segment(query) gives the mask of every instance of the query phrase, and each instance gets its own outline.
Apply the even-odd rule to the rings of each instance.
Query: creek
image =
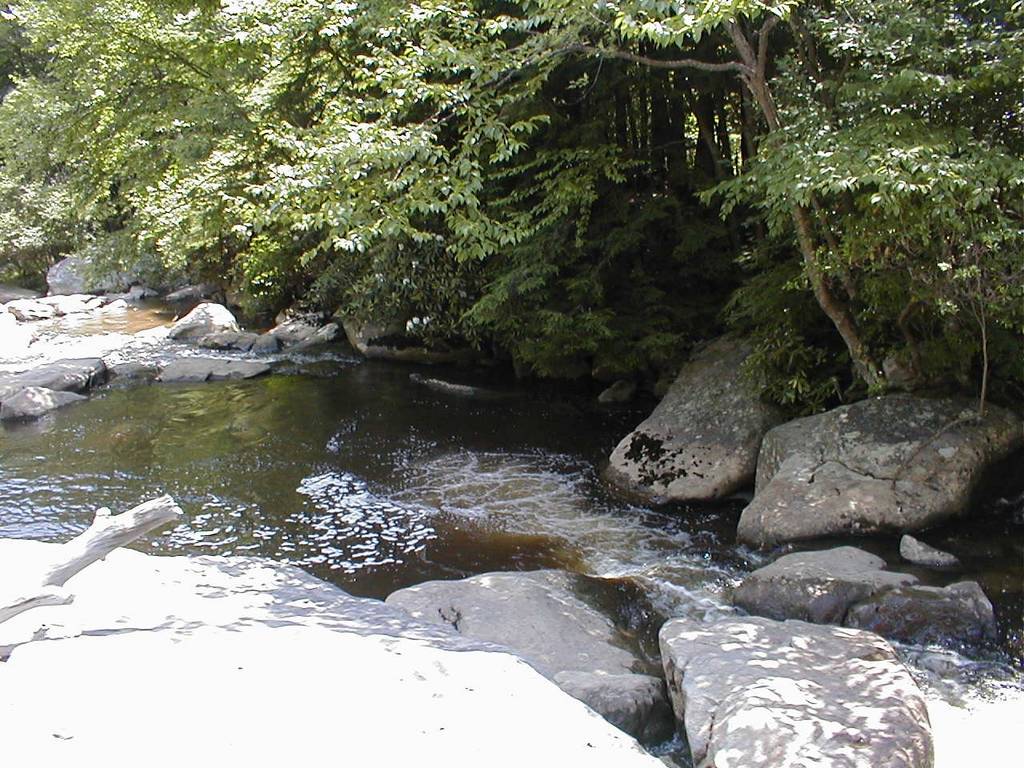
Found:
[[[249,381],[187,385],[143,384],[99,388],[88,401],[29,423],[0,427],[0,537],[64,540],[85,528],[98,505],[119,511],[166,491],[187,511],[182,525],[139,544],[144,550],[166,554],[261,556],[292,563],[357,595],[382,598],[394,590],[430,579],[452,579],[489,571],[559,567],[602,579],[601,599],[652,662],[656,662],[656,629],[666,616],[729,614],[729,590],[765,557],[734,544],[735,524],[744,502],[653,509],[614,497],[599,479],[600,465],[619,439],[645,415],[641,408],[603,409],[584,396],[523,389],[507,402],[475,402],[435,393],[409,380],[412,367],[362,360],[338,344],[319,354],[277,359],[273,375]],[[1024,526],[1019,513],[986,511],[980,518],[931,533],[927,541],[959,555],[965,566],[956,579],[977,579],[995,605],[1001,633],[999,646],[969,657],[947,651],[910,647],[899,649],[931,695],[953,702],[1008,689],[1020,700],[1024,590]],[[15,370],[34,361],[100,352],[119,360],[187,353],[183,345],[156,344],[134,333],[167,321],[167,311],[153,306],[52,327],[36,345],[33,359],[7,360],[2,367]],[[894,541],[853,541],[896,562]],[[467,371],[431,371],[429,375],[467,379]]]

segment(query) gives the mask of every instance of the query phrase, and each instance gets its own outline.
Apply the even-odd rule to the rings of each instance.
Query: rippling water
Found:
[[[356,594],[382,597],[401,587],[434,578],[456,578],[484,571],[560,567],[610,580],[615,586],[611,608],[623,625],[636,629],[641,647],[654,654],[652,631],[662,617],[686,614],[709,617],[729,612],[728,590],[761,559],[732,542],[741,503],[660,510],[628,504],[611,496],[597,478],[597,468],[616,442],[640,418],[640,412],[600,410],[583,401],[524,393],[520,399],[495,403],[463,401],[436,394],[410,383],[408,367],[363,362],[338,352],[324,355],[277,359],[275,375],[260,380],[196,385],[155,385],[100,390],[86,403],[56,412],[35,423],[0,428],[0,536],[62,540],[84,528],[99,505],[122,510],[158,493],[171,492],[187,512],[178,528],[140,544],[149,551],[261,555],[294,563]],[[1005,516],[938,534],[930,539],[960,555],[968,569],[960,578],[978,578],[998,606],[1005,641],[998,653],[975,659],[917,648],[902,650],[926,684],[939,688],[1012,677],[1020,663],[1024,550],[1020,525]],[[101,326],[110,334],[131,335],[139,326],[126,319],[122,329]],[[102,345],[88,328],[84,341],[62,338],[60,344]]]

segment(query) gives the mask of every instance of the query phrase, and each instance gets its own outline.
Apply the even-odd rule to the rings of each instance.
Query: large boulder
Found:
[[[70,256],[53,265],[47,272],[47,284],[51,295],[62,294],[60,295],[102,293],[109,293],[127,290],[130,282],[126,274],[108,274],[102,277],[91,273],[91,267],[87,259],[77,256]]]
[[[672,730],[661,681],[652,682],[649,675],[641,674],[643,662],[628,646],[628,641],[610,619],[578,596],[583,586],[581,577],[561,571],[543,570],[530,572],[490,573],[456,581],[432,581],[397,591],[386,599],[387,604],[403,609],[419,620],[445,625],[468,637],[502,645],[514,650],[538,670],[620,727],[629,728],[631,734],[650,739],[665,738]]]
[[[50,294],[60,294],[67,295],[87,292],[86,264],[80,257],[68,257],[52,265],[47,272],[47,283]]]
[[[653,502],[707,500],[725,497],[753,483],[760,443],[766,432],[782,420],[777,410],[761,401],[757,390],[741,376],[740,368],[750,352],[749,343],[727,336],[714,341],[685,366],[653,413],[619,443],[611,455],[605,475],[610,482],[626,491]]]
[[[870,630],[893,640],[922,644],[939,644],[958,648],[983,644],[995,639],[996,629],[993,607],[977,582],[963,582],[944,587],[920,586],[915,576],[885,570],[885,560],[859,549],[846,546],[829,550],[788,554],[748,575],[734,593],[734,603],[749,613],[778,620],[794,619],[823,624],[834,624]]]
[[[32,610],[0,625],[0,657],[11,654],[0,666],[0,739],[5,755],[43,765],[101,765],[118,768],[138,765],[139,755],[148,754],[153,765],[176,766],[197,762],[207,765],[315,765],[344,745],[344,762],[356,765],[418,765],[454,768],[587,765],[591,768],[663,768],[662,763],[510,653],[460,636],[447,628],[420,622],[375,600],[355,598],[292,567],[249,558],[157,557],[120,549],[67,582],[77,598],[72,605]],[[0,540],[0,583],[7,583],[54,544]],[[184,712],[189,724],[168,738],[168,723],[180,723]],[[343,692],[324,706],[324,691]]]
[[[205,302],[198,305],[186,315],[173,323],[168,334],[169,338],[184,341],[198,339],[216,333],[228,332],[239,333],[240,329],[234,316],[227,308],[222,305],[210,302]]]
[[[659,635],[671,700],[678,720],[685,729],[695,768],[807,768],[815,766],[834,768],[932,768],[933,748],[926,703],[912,677],[883,639],[868,632],[756,617],[723,619],[709,625],[684,618],[666,622]]]
[[[268,373],[271,369],[268,364],[256,361],[243,361],[218,358],[207,358],[179,358],[168,363],[159,371],[158,380],[167,383],[194,383],[210,381],[242,379],[250,379]]]
[[[183,287],[166,294],[165,300],[170,303],[186,303],[192,301],[197,301],[215,296],[218,291],[218,287],[211,283],[203,283]]]
[[[58,391],[37,387],[28,387],[7,398],[0,405],[0,421],[35,419],[49,412],[73,403],[88,399],[83,396],[70,392]]]
[[[108,371],[104,362],[101,358],[84,358],[59,361],[42,365],[30,370],[15,374],[0,373],[0,402],[22,390],[29,387],[36,387],[59,391],[82,393],[107,380]]]
[[[983,419],[977,416],[972,403],[951,399],[930,400],[904,394],[869,399],[781,425],[766,434],[758,461],[756,494],[739,519],[738,539],[757,548],[827,535],[917,531],[967,511],[971,495],[988,469],[1024,444],[1024,423],[1007,410],[989,406]]]

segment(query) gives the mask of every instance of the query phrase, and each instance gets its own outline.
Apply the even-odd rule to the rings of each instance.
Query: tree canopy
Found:
[[[6,223],[9,273],[27,274],[67,252],[84,251],[98,268],[129,270],[149,280],[217,278],[251,311],[276,309],[298,300],[334,312],[404,321],[407,333],[429,341],[480,345],[540,375],[659,376],[697,340],[731,326],[757,339],[750,370],[772,400],[811,410],[861,388],[957,386],[1020,400],[1024,383],[1024,35],[1020,0],[677,1],[465,0],[343,2],[327,0],[115,1],[41,0],[10,3],[3,17],[0,64],[7,92],[0,108],[0,215]]]

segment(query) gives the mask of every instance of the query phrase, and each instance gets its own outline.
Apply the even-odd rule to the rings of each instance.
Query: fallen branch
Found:
[[[85,568],[113,551],[178,518],[183,513],[171,497],[167,495],[143,503],[115,517],[107,508],[97,510],[93,523],[82,534],[55,548],[52,556],[41,568],[38,574],[28,576],[13,589],[3,589],[4,594],[0,596],[0,623],[28,610],[42,606],[65,605],[73,601],[73,595],[63,588],[66,581]]]

